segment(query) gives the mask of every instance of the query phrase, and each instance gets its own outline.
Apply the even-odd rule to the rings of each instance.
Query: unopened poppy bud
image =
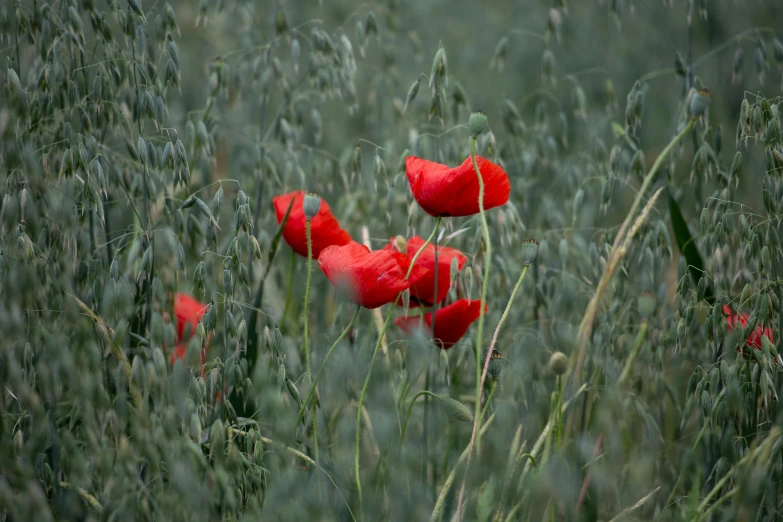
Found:
[[[691,117],[697,117],[702,116],[706,111],[710,104],[711,100],[711,94],[706,88],[698,90],[692,90],[691,93],[689,108]]]
[[[568,360],[565,354],[559,351],[552,354],[550,358],[549,365],[550,370],[557,375],[563,375],[567,371],[568,367]]]
[[[315,217],[319,212],[322,200],[319,195],[311,194],[306,194],[304,198],[303,208],[306,218],[311,219]]]
[[[637,300],[637,304],[640,314],[643,319],[647,319],[652,316],[655,311],[657,303],[656,297],[650,291],[646,291],[639,296]]]
[[[440,403],[448,417],[454,420],[465,422],[472,422],[474,419],[473,414],[467,406],[460,402],[454,399],[446,397],[442,397]]]
[[[487,370],[490,377],[494,380],[498,379],[503,368],[504,358],[497,350],[493,350],[490,359],[489,365]]]
[[[522,255],[523,261],[526,266],[533,262],[537,258],[539,250],[540,245],[535,239],[529,239],[524,241],[522,245]]]
[[[468,122],[468,127],[472,137],[474,138],[485,132],[488,128],[488,121],[486,115],[480,112],[474,112],[470,114]]]

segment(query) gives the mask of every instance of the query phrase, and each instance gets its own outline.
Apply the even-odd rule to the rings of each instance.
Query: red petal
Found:
[[[303,205],[305,194],[301,191],[296,191],[274,197],[273,201],[278,224],[281,223],[292,200],[294,203],[283,231],[283,237],[292,249],[298,254],[304,257],[308,256],[306,233],[306,218],[304,214]],[[339,223],[332,213],[327,202],[323,200],[318,213],[311,221],[312,258],[317,259],[322,251],[326,247],[334,245],[347,245],[351,240],[350,235],[340,227]]]
[[[455,168],[409,155],[406,159],[406,173],[415,199],[426,212],[434,216],[467,216],[479,213],[478,197],[479,193],[479,184],[470,156],[459,166]],[[507,175],[501,167],[482,157],[477,157],[477,163],[485,186],[484,201],[485,210],[505,204],[508,200],[510,193],[510,183]]]
[[[435,340],[442,348],[447,349],[457,343],[464,335],[472,322],[479,318],[481,310],[481,300],[474,300],[460,299],[452,304],[438,310],[435,321]],[[421,320],[419,316],[407,316],[396,318],[395,323],[407,333],[411,333],[414,329],[418,328]],[[429,335],[431,335],[432,317],[432,312],[424,314],[424,319]]]
[[[412,271],[410,280],[405,279],[407,268],[410,262],[405,255],[387,250],[379,250],[370,252],[368,248],[353,241],[344,246],[332,246],[323,250],[318,260],[319,265],[332,284],[337,288],[347,294],[348,299],[367,308],[375,308],[394,301],[399,293],[410,286],[411,281],[416,281],[426,273],[425,269],[417,267]]]
[[[190,295],[178,292],[175,297],[174,307],[174,311],[177,323],[177,338],[179,342],[185,341],[195,334],[198,323],[203,316],[207,309],[207,305],[201,303]],[[189,327],[187,333],[185,326]]]

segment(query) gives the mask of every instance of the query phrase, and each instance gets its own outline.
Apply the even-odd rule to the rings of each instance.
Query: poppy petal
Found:
[[[481,311],[481,300],[476,300],[461,299],[448,306],[437,310],[435,318],[435,333],[431,333],[433,312],[425,314],[424,319],[428,332],[443,349],[448,349],[458,342],[465,334],[472,323],[479,318]],[[396,319],[394,323],[410,335],[421,323],[421,316],[404,316]]]
[[[409,155],[406,159],[406,173],[415,199],[426,212],[434,216],[466,216],[478,214],[480,210],[478,202],[479,184],[470,156],[459,167],[451,168],[445,165]],[[477,157],[477,162],[484,184],[484,208],[487,210],[504,204],[508,201],[510,193],[510,183],[507,174],[501,167],[482,157]]]
[[[308,255],[306,232],[306,217],[304,213],[303,205],[305,194],[301,191],[295,191],[272,198],[278,224],[281,223],[292,200],[294,203],[283,231],[283,237],[292,249],[298,254],[304,257]],[[311,219],[311,230],[312,252],[314,260],[318,258],[322,250],[329,246],[336,245],[347,245],[351,240],[350,234],[341,228],[337,220],[332,213],[328,203],[322,200],[318,213]]]
[[[367,247],[352,240],[348,245],[340,246],[334,245],[324,249],[318,259],[319,265],[330,282],[350,300],[367,308],[376,308],[394,301],[399,293],[409,288],[411,283],[419,280],[427,274],[426,268],[416,267],[412,271],[409,279],[405,278],[410,261],[405,254],[388,250],[379,250],[371,252]]]

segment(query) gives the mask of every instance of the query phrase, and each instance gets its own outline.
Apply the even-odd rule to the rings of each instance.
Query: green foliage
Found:
[[[783,492],[780,342],[783,337],[780,228],[783,193],[780,93],[783,62],[781,11],[774,2],[511,2],[425,1],[133,0],[7,0],[0,8],[0,173],[0,333],[0,520],[453,520],[777,520]],[[415,203],[405,177],[405,156],[414,155],[454,166],[468,158],[473,144],[477,153],[504,167],[512,182],[509,203],[480,216],[444,219],[436,241],[466,253],[466,267],[452,266],[449,299],[489,297],[483,339],[476,327],[446,352],[421,333],[408,337],[392,324],[382,338],[383,314],[353,309],[315,268],[307,290],[306,263],[289,252],[270,199],[293,189],[318,194],[355,239],[383,249],[390,237],[428,236],[435,224]],[[208,305],[192,339],[178,345],[174,293],[189,292]],[[303,321],[308,321],[312,375],[307,375]],[[486,357],[490,364],[485,388],[478,381]],[[310,313],[300,313],[307,292]],[[655,199],[665,186],[668,203]]]

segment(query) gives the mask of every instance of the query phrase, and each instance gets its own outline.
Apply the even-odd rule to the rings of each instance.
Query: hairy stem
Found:
[[[374,348],[368,371],[359,400],[357,411],[355,441],[354,464],[355,483],[356,483],[361,514],[363,502],[360,475],[360,458],[361,426],[362,410],[373,368],[376,357],[383,340],[394,310],[394,306],[402,294],[401,291],[393,302],[379,335],[378,340]],[[433,231],[411,260],[410,265],[405,276],[406,281],[408,279],[417,260],[426,247],[431,243],[437,232],[441,224],[442,218],[438,217]]]

